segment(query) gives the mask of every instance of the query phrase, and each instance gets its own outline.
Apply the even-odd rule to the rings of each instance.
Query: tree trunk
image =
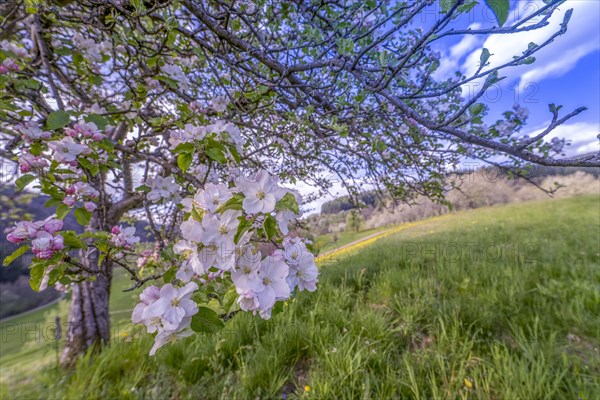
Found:
[[[94,280],[84,281],[73,286],[71,302],[66,331],[66,340],[61,359],[61,366],[66,367],[72,366],[78,356],[93,346],[107,343],[110,338],[110,325],[109,306],[110,288],[112,277],[112,263],[105,261],[98,267],[98,252],[96,248],[89,248],[83,255],[80,261],[90,268],[101,270]]]
[[[61,366],[70,367],[76,360],[77,356],[85,352],[93,346],[100,346],[107,343],[110,339],[111,331],[110,326],[109,303],[113,265],[112,261],[105,259],[100,264],[98,263],[100,254],[97,248],[93,246],[93,242],[90,238],[87,249],[80,252],[80,261],[87,269],[99,272],[91,274],[92,278],[77,284],[73,284],[71,304],[66,330],[66,337],[64,349],[61,358]],[[129,210],[138,206],[142,200],[142,195],[137,193],[127,195],[122,201],[110,204],[108,200],[103,198],[99,207],[93,211],[89,224],[86,230],[90,232],[101,231],[109,232],[112,226],[117,225],[123,214]],[[96,188],[102,188],[102,180],[94,183]]]

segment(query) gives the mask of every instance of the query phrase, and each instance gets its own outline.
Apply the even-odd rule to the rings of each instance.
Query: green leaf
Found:
[[[226,163],[227,159],[223,151],[220,147],[210,147],[206,149],[206,154],[212,159],[222,164]]]
[[[191,325],[191,329],[196,332],[211,333],[215,333],[222,329],[224,325],[223,321],[220,319],[215,311],[209,308],[205,307],[199,307],[198,313],[192,317]]]
[[[87,170],[93,175],[91,176],[95,176],[99,173],[99,169],[98,165],[94,164],[89,160],[88,159],[83,157],[79,157],[78,160],[79,164]]]
[[[234,243],[237,244],[244,233],[249,230],[252,225],[253,220],[248,220],[244,217],[242,216],[237,219],[240,221],[238,228],[235,235],[234,236]]]
[[[114,143],[108,138],[104,138],[102,141],[98,142],[98,145],[105,150],[110,151],[115,148],[115,143]]]
[[[54,130],[62,128],[68,124],[70,120],[69,115],[67,112],[61,110],[49,113],[46,123],[46,128],[50,130]]]
[[[193,159],[193,157],[191,153],[183,153],[178,156],[177,161],[178,166],[184,173],[188,170],[192,163]]]
[[[193,153],[195,149],[194,145],[191,143],[181,143],[173,150],[175,154],[189,153]]]
[[[192,208],[191,214],[192,218],[199,222],[202,222],[204,213],[204,210],[200,208],[196,208],[194,205]]]
[[[176,255],[171,247],[168,247],[161,251],[161,257],[165,258],[166,260],[171,261],[175,259]]]
[[[30,270],[30,286],[34,291],[39,292],[41,283],[45,274],[45,271],[48,265],[48,262],[36,262],[31,265]]]
[[[450,8],[454,2],[454,0],[441,0],[439,1],[442,12],[444,13],[448,12]]]
[[[529,65],[534,63],[536,60],[536,58],[534,57],[528,57],[524,59],[519,63],[522,64]]]
[[[149,186],[145,185],[140,185],[134,190],[141,192],[147,193],[151,191],[151,188]]]
[[[78,223],[83,226],[87,226],[89,223],[91,216],[91,212],[88,211],[83,208],[78,208],[74,210],[74,215]]]
[[[24,189],[27,185],[34,181],[37,178],[33,175],[29,174],[20,177],[15,181],[16,185],[20,191]]]
[[[485,66],[491,55],[488,49],[487,48],[483,48],[480,57],[480,65],[481,67]]]
[[[37,142],[35,143],[34,143],[29,147],[29,151],[32,155],[36,156],[40,156],[42,151],[41,143]]]
[[[52,198],[51,197],[44,205],[44,207],[50,208],[48,207],[54,207],[58,206],[63,203],[62,202],[60,199]]]
[[[491,72],[486,79],[485,84],[486,86],[490,86],[500,81],[506,77],[504,77],[500,78],[498,74],[498,70],[495,70]]]
[[[87,122],[92,122],[96,125],[98,129],[103,130],[105,130],[104,129],[108,123],[107,119],[100,115],[96,114],[89,114],[83,119]]]
[[[237,164],[241,163],[241,157],[235,146],[228,146],[229,151],[231,154],[234,160]]]
[[[499,26],[503,26],[507,19],[509,10],[509,0],[485,0],[485,2],[488,6],[493,12],[499,24]]]
[[[265,232],[267,239],[270,239],[274,237],[276,233],[277,223],[276,219],[271,215],[267,215],[265,219],[263,224]]]
[[[226,313],[230,313],[239,309],[239,305],[236,300],[237,300],[238,296],[235,286],[232,285],[226,293],[225,293],[223,301],[223,309],[224,309]]]
[[[292,193],[288,192],[283,197],[276,205],[276,210],[289,210],[295,213],[296,214],[300,214],[299,210],[299,206],[297,202],[296,198]]]
[[[58,219],[62,219],[69,213],[70,209],[71,208],[64,204],[60,204],[56,209],[56,214]]]
[[[177,266],[174,266],[167,270],[163,276],[163,279],[165,283],[169,283],[172,282],[175,277],[176,274],[178,269]]]
[[[485,107],[485,105],[481,103],[475,103],[469,107],[469,109],[471,116],[476,116],[480,114],[484,111]]]
[[[242,210],[242,205],[244,197],[240,194],[237,194],[215,209],[215,213],[220,213],[227,210],[231,209],[236,210]]]
[[[338,49],[339,54],[344,55],[351,54],[354,50],[354,42],[352,39],[348,38],[342,38],[344,39],[339,39],[337,43]]]
[[[17,249],[11,254],[4,258],[3,262],[3,266],[7,267],[8,266],[15,260],[25,253],[30,249],[30,245],[23,245]]]
[[[75,233],[71,232],[65,232],[61,234],[63,237],[65,246],[76,249],[87,248],[87,246]]]

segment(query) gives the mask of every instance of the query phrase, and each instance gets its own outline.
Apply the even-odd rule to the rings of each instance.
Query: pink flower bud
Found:
[[[153,254],[153,250],[151,249],[148,249],[144,250],[139,254],[144,257],[148,257],[152,255]]]
[[[5,59],[6,60],[2,64],[10,70],[16,72],[20,70],[20,68],[13,60],[9,59]]]
[[[30,171],[31,171],[31,165],[30,165],[26,163],[20,163],[19,165],[21,174],[22,173],[26,173]]]
[[[121,230],[120,226],[114,226],[111,231],[112,234],[117,235],[121,232]]]
[[[84,208],[89,212],[90,212],[94,211],[97,207],[97,205],[95,203],[91,202],[85,202],[84,204]]]
[[[92,137],[92,140],[96,141],[100,141],[103,140],[104,136],[102,133],[96,132],[98,133],[94,133]]]
[[[63,199],[63,203],[68,206],[70,207],[74,206],[75,202],[75,199],[71,196],[67,196]]]
[[[0,74],[7,74],[9,72],[8,68],[3,65],[0,64]]]
[[[16,244],[23,242],[25,239],[17,236],[12,233],[9,233],[6,238],[10,242]]]
[[[45,232],[54,233],[62,229],[64,224],[62,220],[52,218],[45,222],[44,227]]]
[[[53,253],[53,244],[54,238],[50,233],[43,231],[37,233],[36,238],[31,241],[32,252],[39,258],[43,259],[50,258]]]
[[[65,190],[66,194],[71,195],[75,194],[77,190],[77,187],[74,185],[71,186],[71,187]]]
[[[40,226],[36,223],[28,221],[22,221],[17,223],[15,227],[12,228],[8,231],[7,240],[12,243],[20,243],[27,239],[33,239],[37,234]]]
[[[34,250],[34,254],[35,253],[37,258],[42,259],[48,259],[52,257],[53,253],[54,253],[52,249],[47,249],[45,250],[41,250],[36,253]]]
[[[64,240],[62,236],[60,235],[55,235],[53,241],[53,250],[58,251],[60,251],[64,249]]]

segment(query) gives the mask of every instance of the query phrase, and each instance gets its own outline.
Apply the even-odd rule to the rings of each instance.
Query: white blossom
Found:
[[[75,142],[73,138],[67,136],[62,139],[58,141],[52,141],[48,143],[48,147],[54,151],[54,157],[56,161],[61,162],[70,163],[76,161],[77,157],[88,150],[88,147],[82,144]]]
[[[163,177],[159,176],[147,178],[146,183],[151,189],[147,196],[149,200],[153,202],[158,202],[163,199],[168,200],[172,200],[175,202],[179,202],[181,198],[178,193],[181,188],[174,180],[172,176]]]
[[[145,320],[160,317],[163,329],[166,330],[177,330],[182,321],[185,317],[190,317],[199,311],[195,302],[190,297],[198,287],[197,283],[191,282],[181,288],[177,288],[170,284],[166,284],[160,289],[159,298],[145,309],[142,314],[142,319]]]
[[[183,71],[180,66],[174,64],[170,64],[162,67],[161,69],[163,74],[169,78],[177,82],[180,89],[186,90],[190,88],[190,82],[188,77]]]
[[[286,191],[277,185],[278,181],[275,177],[271,176],[268,172],[261,170],[255,176],[253,180],[245,180],[243,179],[238,182],[238,188],[244,193],[245,197],[243,201],[243,208],[246,212],[251,214],[260,213],[271,213],[275,208],[276,202],[282,198]]]

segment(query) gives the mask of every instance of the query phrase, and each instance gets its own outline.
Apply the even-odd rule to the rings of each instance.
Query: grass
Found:
[[[69,300],[65,299],[42,309],[21,316],[17,316],[0,323],[0,383],[3,389],[7,382],[27,380],[31,378],[31,372],[40,370],[42,368],[56,365],[55,318],[59,316],[64,336]],[[130,313],[136,301],[136,293],[122,291],[130,285],[124,270],[117,269],[114,276],[110,304],[114,336],[118,337],[120,333],[129,329]]]
[[[351,231],[345,231],[334,234],[327,234],[319,236],[315,239],[315,249],[320,253],[322,253],[336,249],[368,236],[388,230],[391,227],[379,227],[365,230],[361,230],[357,232]]]
[[[556,398],[595,399],[600,397],[599,317],[600,313],[600,197],[590,196],[481,209],[412,224],[322,268],[318,292],[301,293],[268,322],[248,314],[239,314],[216,336],[197,335],[159,350],[155,357],[147,356],[152,340],[148,335],[133,331],[125,340],[117,340],[98,355],[89,354],[82,358],[75,369],[66,373],[48,367],[26,381],[2,381],[2,397],[31,399],[179,398],[277,398],[552,399]]]

